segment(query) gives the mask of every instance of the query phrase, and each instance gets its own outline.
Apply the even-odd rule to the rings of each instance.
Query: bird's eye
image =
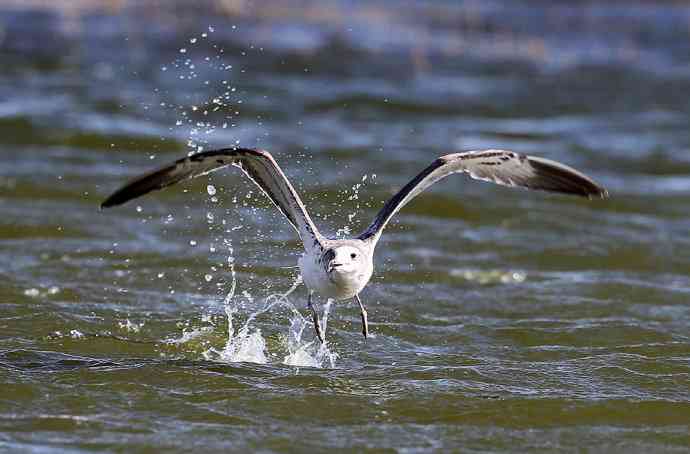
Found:
[[[353,260],[354,259],[357,257],[357,254],[355,253],[351,253],[350,256]]]

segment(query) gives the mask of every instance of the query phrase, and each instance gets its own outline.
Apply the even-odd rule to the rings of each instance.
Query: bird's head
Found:
[[[322,261],[328,274],[336,273],[337,274],[348,274],[357,272],[362,270],[365,265],[365,254],[359,249],[353,246],[347,245],[342,245],[327,249],[323,254]]]

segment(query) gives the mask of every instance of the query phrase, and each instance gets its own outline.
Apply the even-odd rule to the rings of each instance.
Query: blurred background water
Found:
[[[248,1],[5,0],[0,3],[0,415],[0,450],[44,452],[249,449],[266,451],[347,450],[579,451],[674,452],[690,447],[690,227],[687,214],[690,195],[690,6],[685,2],[399,1]],[[97,210],[103,198],[131,177],[196,150],[235,144],[268,148],[295,183],[322,230],[332,235],[355,234],[367,224],[385,200],[438,155],[478,148],[505,148],[560,160],[588,173],[609,188],[611,200],[590,202],[448,178],[406,208],[384,235],[374,279],[363,295],[375,337],[363,342],[356,304],[338,303],[328,309],[328,347],[318,350],[306,317],[304,286],[296,286],[299,244],[288,224],[236,170],[218,173],[108,212]]]

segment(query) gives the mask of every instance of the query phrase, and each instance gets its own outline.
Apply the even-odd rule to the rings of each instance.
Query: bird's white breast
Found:
[[[300,258],[298,262],[304,282],[309,289],[326,298],[333,298],[337,300],[342,300],[351,298],[358,294],[366,285],[372,273],[372,270],[364,270],[360,273],[356,273],[349,275],[343,275],[335,273],[328,274],[321,263],[319,263],[320,255],[309,253],[304,253]]]

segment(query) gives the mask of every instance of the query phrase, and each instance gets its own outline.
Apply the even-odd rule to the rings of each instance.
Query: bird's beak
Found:
[[[342,263],[332,261],[330,262],[329,262],[327,270],[328,270],[328,273],[330,273],[334,271],[334,269],[340,266],[342,266]]]

